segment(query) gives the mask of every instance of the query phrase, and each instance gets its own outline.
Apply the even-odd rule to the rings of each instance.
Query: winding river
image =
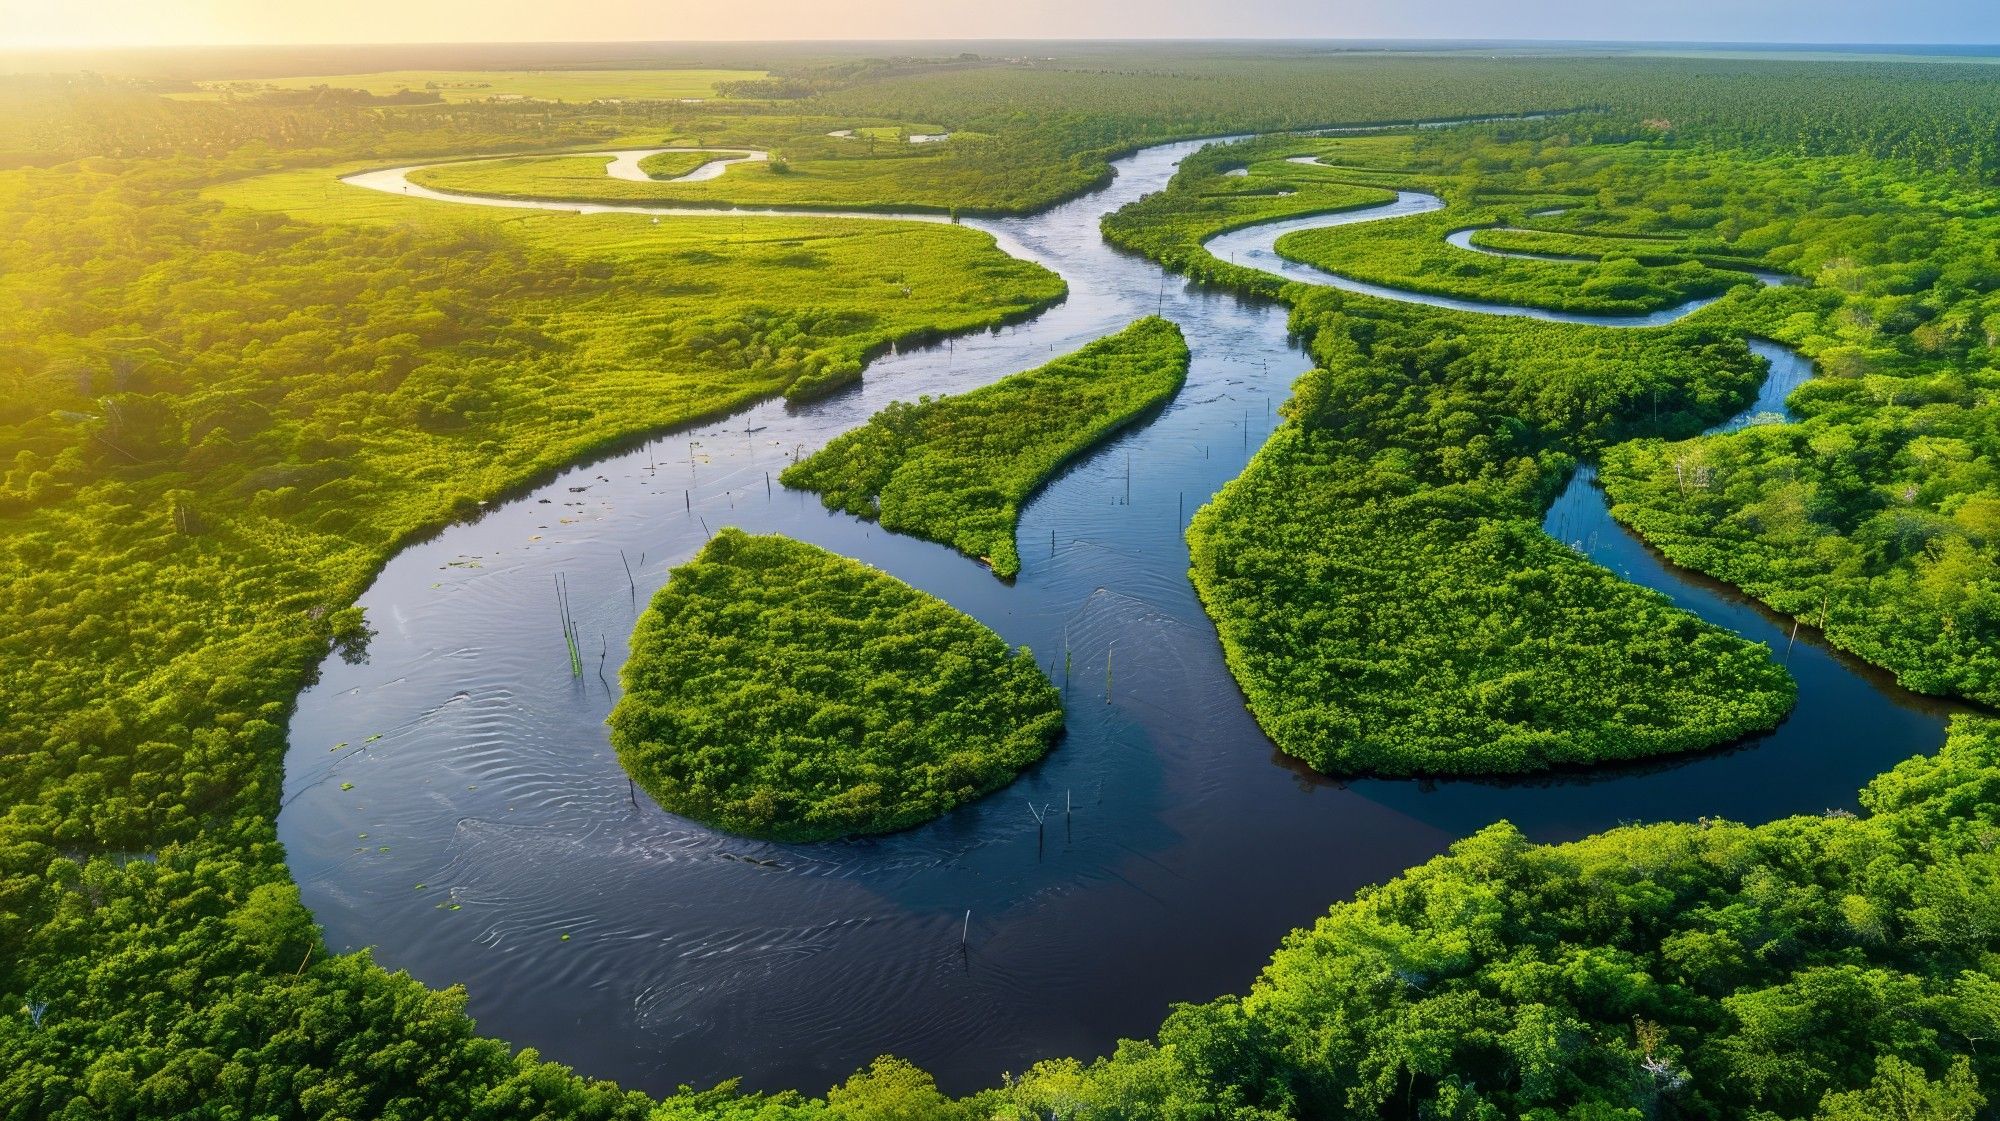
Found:
[[[1549,530],[1613,569],[1773,649],[1801,682],[1799,709],[1777,731],[1725,752],[1579,775],[1506,782],[1325,781],[1280,757],[1250,718],[1189,584],[1183,530],[1194,510],[1246,464],[1306,360],[1287,338],[1283,307],[1197,288],[1101,241],[1098,217],[1162,186],[1195,142],[1130,155],[1107,187],[1035,216],[969,223],[1069,280],[1070,298],[1027,324],[881,358],[856,390],[793,412],[777,401],[576,469],[396,555],[361,601],[377,634],[364,665],[330,659],[293,717],[280,831],[293,873],[334,948],[374,947],[378,961],[437,985],[465,983],[480,1029],[602,1077],[654,1092],[741,1075],[747,1088],[822,1089],[883,1052],[915,1060],[955,1092],[988,1085],[1044,1056],[1089,1056],[1154,1030],[1172,1002],[1243,991],[1284,935],[1361,886],[1388,878],[1503,817],[1536,839],[1563,840],[1631,821],[1722,816],[1751,821],[1852,805],[1858,786],[1899,759],[1937,747],[1950,706],[1915,696],[1786,628],[1725,587],[1666,565],[1611,521],[1584,471],[1548,513]],[[856,842],[789,847],[723,836],[664,812],[628,787],[604,731],[632,622],[666,574],[721,524],[788,534],[866,561],[948,600],[1054,665],[1073,652],[1067,740],[1012,787],[923,828]],[[766,480],[894,399],[963,391],[1072,349],[1157,309],[1181,324],[1194,354],[1187,384],[1163,415],[1077,464],[1041,493],[1021,518],[1023,573],[1014,586],[941,546],[886,533]],[[1342,288],[1482,312],[1643,327],[1695,312],[1706,302],[1610,321],[1384,290],[1283,262],[1270,245],[1289,229],[1369,221],[1435,208],[1433,197],[1406,192],[1384,207],[1256,227],[1215,240],[1217,255]],[[572,679],[550,588],[566,576],[589,667]],[[1808,367],[1788,352],[1759,343],[1779,369],[1753,413],[1774,412]],[[412,187],[397,169],[354,177],[359,186],[496,206]],[[560,205],[560,209],[715,215],[714,209]],[[1029,803],[1056,807],[1039,830]]]

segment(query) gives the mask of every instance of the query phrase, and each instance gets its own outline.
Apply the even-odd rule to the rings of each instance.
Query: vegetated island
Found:
[[[639,169],[653,180],[671,181],[691,173],[712,162],[748,159],[752,153],[743,150],[701,149],[684,151],[663,151],[641,158],[638,162]]]
[[[1282,159],[1295,149],[1257,141],[1186,161],[1164,194],[1131,204],[1103,220],[1109,238],[1209,280],[1284,299],[1319,368],[1298,381],[1283,424],[1245,470],[1196,515],[1188,531],[1192,577],[1252,712],[1280,749],[1327,773],[1421,775],[1522,773],[1702,750],[1774,727],[1793,705],[1796,684],[1761,648],[1612,575],[1542,531],[1538,518],[1576,461],[1630,436],[1657,431],[1690,435],[1743,405],[1764,372],[1740,336],[1689,324],[1642,332],[1460,313],[1314,288],[1193,254],[1214,234],[1275,216],[1268,183],[1312,187],[1317,170]],[[1341,195],[1288,196],[1309,211],[1339,206]],[[1348,144],[1349,157],[1399,155],[1398,146]],[[1249,176],[1227,175],[1249,157]]]
[[[662,196],[661,188],[710,163],[745,158],[748,152],[730,149],[666,150],[639,159],[638,166],[646,181],[615,178],[609,173],[609,160],[604,152],[518,156],[494,159],[449,161],[417,168],[409,172],[408,181],[422,187],[453,194],[502,199],[589,202],[612,204],[670,203],[676,200]]]
[[[963,395],[890,404],[866,424],[831,441],[825,449],[789,468],[779,477],[786,485],[819,492],[828,507],[879,520],[885,528],[943,543],[989,563],[998,577],[1012,578],[1021,567],[1014,537],[1021,505],[1063,466],[1171,398],[1185,380],[1190,354],[1178,326],[1151,315],[1052,362]]]
[[[1690,327],[1640,334],[1412,311],[1320,292],[1294,315],[1321,368],[1300,379],[1282,426],[1245,470],[1196,515],[1188,533],[1194,582],[1219,631],[1229,664],[1260,723],[1282,749],[1327,772],[1405,774],[1517,773],[1698,750],[1776,726],[1792,705],[1796,686],[1763,646],[1747,642],[1600,568],[1543,532],[1537,519],[1572,460],[1559,443],[1587,450],[1646,413],[1657,391],[1663,413],[1693,423],[1752,386],[1759,369],[1741,342]]]
[[[783,536],[755,536],[726,527],[691,561],[675,569],[638,623],[622,679],[625,692],[611,715],[612,740],[627,771],[665,808],[730,832],[777,841],[810,841],[909,828],[1000,787],[1044,755],[1064,725],[1059,693],[1025,648],[1012,652],[994,632],[946,603],[865,565]]]

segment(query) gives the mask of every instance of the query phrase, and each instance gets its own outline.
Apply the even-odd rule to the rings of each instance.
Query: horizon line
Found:
[[[1579,39],[1544,38],[1344,37],[1268,36],[1183,36],[915,37],[683,39],[554,39],[313,41],[308,39],[247,42],[127,43],[0,43],[0,52],[35,53],[110,51],[245,50],[280,48],[364,48],[588,46],[640,47],[645,46],[700,47],[705,46],[939,44],[1172,44],[1195,45],[1256,44],[1455,45],[1459,46],[1680,47],[1708,49],[1754,49],[1877,51],[1904,49],[1943,50],[2000,49],[2000,42],[1607,38]]]

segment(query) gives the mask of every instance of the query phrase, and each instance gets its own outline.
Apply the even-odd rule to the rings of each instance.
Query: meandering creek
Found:
[[[1547,527],[1613,570],[1775,650],[1801,683],[1798,711],[1775,732],[1725,752],[1602,772],[1510,782],[1326,781],[1279,757],[1249,716],[1187,579],[1186,521],[1260,445],[1305,358],[1287,339],[1284,308],[1202,289],[1101,241],[1098,217],[1162,186],[1196,142],[1153,147],[1122,160],[1107,187],[1033,217],[968,222],[1069,280],[1069,300],[1021,326],[881,358],[856,390],[793,412],[776,401],[574,470],[396,555],[361,601],[378,634],[361,666],[331,658],[293,717],[280,829],[294,874],[334,948],[374,947],[378,961],[437,985],[465,983],[481,1030],[597,1075],[655,1092],[742,1075],[746,1087],[820,1090],[883,1052],[913,1059],[955,1092],[990,1084],[1044,1056],[1093,1055],[1156,1028],[1171,1002],[1243,991],[1284,935],[1363,885],[1384,880],[1503,817],[1539,840],[1569,839],[1630,821],[1722,816],[1751,821],[1852,805],[1857,787],[1901,758],[1936,749],[1949,706],[1916,696],[1798,636],[1723,586],[1666,565],[1612,522],[1585,472],[1548,512]],[[792,535],[869,562],[970,612],[1062,673],[1062,650],[1072,651],[1067,739],[1013,787],[913,832],[855,842],[786,847],[724,836],[665,813],[629,788],[605,735],[629,628],[666,573],[723,524]],[[781,467],[896,399],[970,389],[1070,350],[1157,309],[1183,326],[1194,356],[1187,384],[1164,414],[1075,465],[1031,503],[1019,528],[1024,572],[1013,586],[943,547],[887,533],[770,482]],[[1289,229],[1369,221],[1435,208],[1432,197],[1407,192],[1384,207],[1250,228],[1211,243],[1219,257],[1353,290],[1496,314],[1645,327],[1698,311],[1704,300],[1649,316],[1609,320],[1394,292],[1281,261],[1270,245]],[[563,573],[586,648],[586,676],[572,679],[550,588]],[[1752,413],[1781,411],[1785,391],[1811,370],[1793,354],[1759,343],[1779,368]],[[408,186],[398,168],[349,181],[398,193],[455,198]],[[712,210],[458,200],[484,204],[714,215]],[[1040,831],[1028,804],[1054,807]]]

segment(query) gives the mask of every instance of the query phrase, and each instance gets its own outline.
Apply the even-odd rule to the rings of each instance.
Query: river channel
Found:
[[[1504,782],[1327,781],[1282,758],[1250,717],[1187,578],[1186,522],[1264,441],[1306,356],[1287,337],[1285,308],[1197,287],[1101,240],[1099,217],[1163,186],[1196,142],[1151,147],[1119,161],[1108,186],[1032,217],[966,222],[1067,278],[1070,297],[1026,324],[881,357],[857,389],[794,411],[776,401],[566,472],[396,555],[360,601],[377,633],[362,665],[331,658],[293,716],[280,832],[293,873],[334,949],[373,947],[377,960],[435,985],[463,983],[482,1032],[652,1093],[742,1075],[745,1088],[819,1091],[885,1052],[918,1062],[955,1093],[989,1085],[1045,1056],[1104,1054],[1120,1036],[1149,1036],[1173,1002],[1243,991],[1286,933],[1365,885],[1384,880],[1501,818],[1539,840],[1566,840],[1626,822],[1720,816],[1753,822],[1853,805],[1858,787],[1902,758],[1936,749],[1951,706],[1907,692],[1778,622],[1726,587],[1667,565],[1610,520],[1586,470],[1553,505],[1547,527],[1608,567],[1716,623],[1771,646],[1800,682],[1798,710],[1774,732],[1724,751],[1596,773]],[[773,845],[720,835],[632,795],[606,736],[628,632],[664,575],[722,525],[787,534],[868,562],[969,612],[1055,669],[1071,650],[1067,738],[1008,789],[911,832],[837,844]],[[1186,385],[1163,414],[1078,462],[1032,501],[1019,526],[1023,572],[1012,585],[944,547],[887,533],[774,483],[778,470],[897,399],[964,391],[1071,350],[1157,310],[1181,325],[1194,356]],[[1321,283],[1480,312],[1646,327],[1698,312],[1703,301],[1648,316],[1609,320],[1415,295],[1322,274],[1276,257],[1271,243],[1294,228],[1373,221],[1435,208],[1433,197],[1407,191],[1383,207],[1254,227],[1214,241],[1216,255]],[[1775,376],[1749,414],[1775,413],[1810,365],[1762,342]],[[588,668],[573,679],[550,587],[565,577]],[[354,177],[356,185],[436,198],[394,170]],[[688,213],[687,208],[559,205],[563,209]],[[1029,805],[1054,807],[1039,830]]]

